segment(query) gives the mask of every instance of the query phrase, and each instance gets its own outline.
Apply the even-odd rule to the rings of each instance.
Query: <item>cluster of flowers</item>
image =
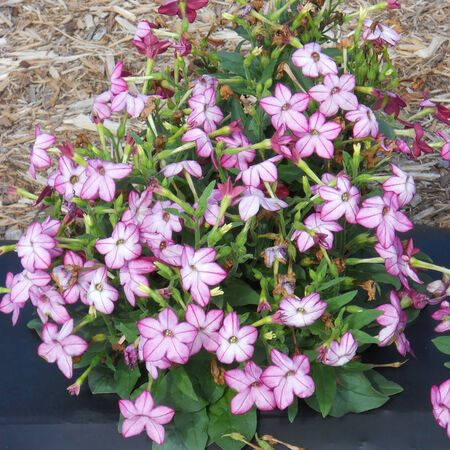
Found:
[[[312,41],[294,51],[290,61],[315,83],[308,91],[295,92],[279,81],[271,95],[260,96],[258,104],[271,120],[271,136],[258,143],[250,143],[241,119],[224,126],[225,111],[221,110],[219,79],[205,74],[194,81],[188,96],[185,123],[177,128],[176,135],[184,143],[170,154],[144,189],[130,189],[110,236],[98,235],[90,254],[70,245],[75,241],[64,233],[77,218],[84,217],[85,228],[94,227],[90,212],[100,200],[109,204],[118,198],[117,182],[142,173],[137,156],[131,166],[127,152],[120,161],[98,151],[95,158],[82,156],[69,143],[59,146],[58,168],[48,174],[48,185],[37,201],[56,193],[63,197],[65,217],[32,223],[16,246],[24,270],[18,274],[8,273],[0,311],[11,314],[14,326],[21,310],[30,298],[43,324],[42,341],[37,354],[56,364],[66,377],[72,378],[73,356],[83,355],[89,344],[75,333],[100,314],[112,315],[122,293],[132,308],[142,299],[152,299],[161,308],[158,317],[145,317],[136,322],[140,337],[125,348],[124,358],[131,371],[141,359],[152,379],[173,365],[184,364],[203,348],[224,364],[245,363],[244,367],[224,371],[224,382],[238,393],[231,400],[231,413],[244,414],[255,405],[259,410],[286,409],[296,397],[309,398],[315,390],[308,357],[295,351],[292,357],[272,346],[270,353],[272,363],[263,369],[252,360],[259,325],[275,324],[295,329],[307,327],[322,319],[329,303],[315,291],[301,298],[294,294],[296,285],[285,278],[281,297],[270,304],[262,294],[257,313],[271,312],[251,325],[243,325],[237,312],[211,308],[211,299],[220,289],[210,289],[225,280],[228,272],[217,262],[219,250],[214,247],[217,232],[222,236],[232,229],[224,220],[241,221],[244,231],[258,223],[260,209],[280,213],[280,240],[263,251],[264,263],[277,274],[279,263],[286,264],[288,246],[294,241],[300,254],[318,245],[324,255],[334,248],[334,233],[342,232],[344,222],[376,230],[376,263],[384,263],[387,272],[400,280],[403,289],[390,292],[390,303],[376,307],[382,313],[376,320],[381,329],[376,337],[381,347],[395,342],[402,356],[412,351],[403,331],[407,322],[406,306],[422,309],[428,304],[442,304],[432,317],[441,322],[435,330],[443,332],[450,328],[450,308],[445,299],[449,291],[448,279],[428,285],[434,299],[411,288],[408,279],[421,283],[416,268],[437,268],[414,258],[418,251],[410,240],[405,247],[396,233],[411,230],[413,225],[401,210],[416,194],[413,178],[391,163],[392,176],[383,177],[383,194],[362,199],[357,175],[361,145],[354,143],[355,174],[326,172],[319,178],[306,162],[314,155],[329,162],[343,143],[337,139],[351,128],[354,140],[377,140],[385,150],[395,150],[413,157],[432,148],[422,141],[423,131],[418,123],[402,122],[413,134],[412,150],[405,140],[388,141],[382,134],[374,111],[381,109],[397,118],[404,101],[390,91],[356,86],[356,77],[350,73],[339,74],[337,62]],[[92,118],[102,130],[104,120],[121,111],[134,118],[142,114],[151,97],[162,100],[175,94],[162,83],[149,86],[146,78],[143,94],[129,86],[122,62],[118,62],[110,76],[110,89],[94,99]],[[172,420],[176,411],[166,406],[155,406],[151,394],[146,390],[134,400],[120,400],[119,405],[123,416],[122,433],[126,438],[145,431],[157,443],[164,442],[164,425]],[[308,187],[314,211],[300,222],[292,220],[296,210],[288,187],[279,182],[279,166],[284,163],[298,166],[316,184]],[[315,346],[316,362],[336,367],[345,365],[355,357],[359,344],[351,332],[337,326],[329,338]],[[132,43],[148,59],[146,76],[149,77],[155,57],[173,46],[176,58],[190,54],[191,44],[181,35],[179,44],[162,41],[154,34],[157,26],[146,21],[140,22]],[[34,178],[37,170],[52,166],[48,151],[57,139],[36,127],[36,140],[31,153],[30,172]],[[384,24],[364,19],[362,39],[381,46],[396,45],[400,36]],[[208,0],[168,1],[158,11],[191,22]],[[431,390],[435,416],[441,426],[450,427],[449,381]],[[186,307],[174,286],[154,289],[148,275],[163,269],[176,279],[189,302]],[[211,178],[221,180],[202,203],[193,181],[203,178],[206,166]],[[183,176],[192,193],[191,203],[171,192],[164,181]],[[75,326],[67,307],[79,302],[89,308],[85,319]],[[450,111],[425,99],[423,106],[447,124]],[[182,242],[182,232],[199,232],[201,226],[205,240],[195,240],[196,248]],[[371,108],[358,101],[357,90],[377,99]],[[200,161],[170,156],[192,149]],[[449,140],[441,133],[446,142],[442,147],[441,157],[449,159]],[[168,305],[172,298],[183,306],[179,312]],[[81,382],[70,386],[70,393],[79,393]],[[286,233],[283,209],[292,228]],[[346,265],[356,265],[362,260],[347,258]],[[129,149],[136,144],[130,136],[126,138]],[[388,1],[387,8],[398,8],[396,1]],[[273,150],[273,155],[261,157],[266,150]],[[232,215],[235,206],[240,216]]]

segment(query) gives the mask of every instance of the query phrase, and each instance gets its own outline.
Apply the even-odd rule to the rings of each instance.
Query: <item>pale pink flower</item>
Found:
[[[402,207],[409,203],[415,194],[416,189],[413,177],[407,173],[403,171],[396,166],[390,162],[391,169],[395,176],[391,177],[383,183],[383,187],[384,191],[394,192],[398,197],[399,207]]]
[[[213,190],[210,196],[207,200],[206,208],[203,214],[203,218],[209,225],[214,226],[216,223],[219,215],[220,209],[220,202],[223,197],[218,189],[213,189]],[[224,224],[225,217],[223,216],[219,224],[220,226]],[[197,208],[198,205],[193,205]]]
[[[73,196],[79,196],[83,185],[87,179],[84,167],[80,166],[75,166],[72,160],[66,156],[62,155],[59,160],[58,165],[59,172],[57,172],[53,186],[56,191],[64,196],[65,200],[70,201]]]
[[[276,133],[272,136],[271,141],[271,145],[273,150],[277,153],[283,156],[288,159],[292,159],[293,155],[292,151],[290,147],[294,141],[295,137],[291,135],[285,135],[286,129],[286,125],[281,125],[276,131]]]
[[[149,297],[149,294],[140,290],[140,285],[142,284],[149,288],[148,278],[143,275],[153,272],[157,268],[148,258],[144,258],[132,260],[124,264],[120,269],[120,282],[123,287],[126,298],[132,306],[135,306],[135,295],[142,297]]]
[[[266,197],[262,191],[256,188],[250,186],[245,189],[242,194],[242,197],[236,199],[233,204],[239,203],[239,214],[242,220],[245,221],[256,215],[261,207],[269,211],[276,211],[289,206],[286,202],[277,198]]]
[[[112,201],[114,197],[116,188],[114,179],[120,179],[124,178],[130,174],[133,168],[127,164],[119,163],[115,163],[98,159],[92,159],[87,162],[86,174],[87,179],[82,188],[80,194],[80,198],[90,200],[96,200],[98,197],[107,202]]]
[[[94,306],[97,311],[106,314],[111,314],[114,309],[114,303],[119,297],[118,291],[106,282],[108,280],[106,267],[102,266],[94,270],[90,276],[91,280],[86,295],[81,296],[81,300],[88,305]]]
[[[219,345],[219,340],[218,331],[222,324],[224,314],[222,310],[214,309],[211,310],[206,314],[200,306],[190,303],[187,307],[185,315],[186,321],[192,325],[197,329],[198,333],[195,339],[191,344],[190,355],[198,353],[202,347],[211,352],[215,352]]]
[[[246,326],[240,327],[240,323],[238,315],[234,312],[229,312],[224,320],[222,327],[219,331],[219,346],[216,352],[217,357],[222,363],[229,364],[236,360],[238,362],[242,362],[250,359],[253,355],[254,349],[253,345],[257,339],[258,333],[257,328],[250,326]]]
[[[42,340],[45,341],[38,346],[38,354],[49,363],[57,362],[58,367],[67,378],[71,378],[73,369],[72,356],[79,356],[85,352],[88,347],[88,343],[80,337],[72,334],[73,328],[73,319],[69,319],[58,332],[58,325],[48,322],[44,326],[42,332]]]
[[[56,290],[54,286],[41,286],[43,287],[33,286],[30,290],[30,298],[33,305],[37,308],[37,312],[43,324],[48,322],[48,317],[51,317],[57,324],[63,324],[71,318],[68,312],[64,306],[65,303],[63,298],[60,293]]]
[[[142,252],[142,248],[140,242],[140,238],[139,231],[136,225],[132,223],[126,224],[120,222],[114,227],[111,238],[100,239],[96,242],[95,247],[100,254],[105,255],[105,262],[107,267],[117,269],[122,267],[124,263],[138,258]]]
[[[353,359],[356,353],[358,347],[358,343],[350,332],[346,332],[339,340],[334,340],[329,344],[329,348],[327,349],[325,354],[321,360],[323,364],[331,366],[342,366],[346,364]]]
[[[398,211],[399,205],[398,196],[393,192],[386,192],[383,198],[379,196],[370,197],[362,202],[362,207],[358,213],[356,219],[359,224],[367,228],[377,228],[376,234],[378,239],[382,246],[386,248],[390,246],[394,243],[395,235],[395,231],[404,232],[408,231],[413,228],[413,225],[404,213]]]
[[[163,425],[169,423],[172,419],[175,413],[173,409],[163,405],[155,407],[153,399],[149,391],[145,390],[136,398],[135,403],[127,399],[119,400],[119,406],[121,413],[124,417],[121,428],[122,435],[126,438],[138,435],[145,429],[148,437],[158,444],[163,444],[165,437],[165,431]]]
[[[292,63],[296,66],[302,68],[303,75],[312,78],[317,78],[319,75],[336,74],[338,73],[337,66],[335,62],[332,58],[321,52],[321,46],[316,43],[308,43],[301,48],[295,51],[292,56]]]
[[[216,89],[218,85],[218,80],[210,75],[205,74],[200,77],[196,80],[193,82],[195,83],[192,94],[193,96],[200,95],[204,94],[205,90],[211,88],[215,90],[217,90]]]
[[[118,112],[126,108],[127,113],[132,117],[137,117],[141,114],[144,109],[149,96],[145,95],[133,90],[126,90],[114,96],[111,101],[111,112]]]
[[[433,414],[437,422],[441,427],[446,429],[448,437],[450,438],[450,379],[448,379],[439,386],[432,386],[431,391],[431,401],[433,408]]]
[[[110,91],[106,91],[99,95],[94,98],[92,112],[92,116],[102,122],[110,117],[112,112],[109,103],[112,99],[112,95]]]
[[[110,79],[111,87],[110,91],[112,95],[116,95],[127,90],[127,85],[126,81],[121,78],[123,66],[123,62],[119,61],[114,68],[111,74]]]
[[[267,182],[272,183],[278,180],[278,173],[276,165],[274,163],[282,159],[282,155],[278,155],[262,162],[249,167],[238,174],[236,180],[242,179],[243,184],[247,186],[252,186],[256,188],[263,182]]]
[[[276,404],[279,409],[283,410],[293,403],[294,399],[294,394],[300,398],[305,398],[309,397],[314,393],[315,389],[314,381],[308,374],[310,370],[309,358],[305,355],[295,355],[292,359],[283,353],[275,349],[271,349],[271,357],[273,364],[266,368],[261,376],[261,380],[268,386],[273,389]]]
[[[436,131],[436,134],[440,136],[445,141],[441,148],[441,158],[447,161],[450,161],[450,138],[444,133],[440,131]]]
[[[152,202],[153,198],[153,193],[149,190],[145,189],[140,195],[137,192],[133,191],[129,192],[128,205],[129,209],[125,211],[122,216],[122,222],[126,224],[133,223],[140,228],[144,220],[147,215],[152,213],[152,209],[149,207]]]
[[[357,109],[350,111],[345,114],[345,118],[350,121],[355,122],[353,126],[353,137],[358,138],[363,138],[369,136],[369,134],[374,138],[376,138],[378,134],[379,128],[378,122],[372,110],[368,107],[359,103]]]
[[[204,131],[208,133],[216,130],[216,124],[223,120],[223,114],[219,107],[216,104],[216,93],[214,88],[208,88],[201,94],[195,95],[189,99],[188,103],[192,110],[187,119],[188,124],[190,124],[196,127],[203,126]]]
[[[356,224],[356,216],[359,210],[359,205],[360,195],[358,189],[354,186],[352,186],[349,179],[345,176],[337,176],[336,187],[324,186],[319,186],[318,190],[320,197],[325,201],[320,211],[320,216],[323,221],[334,221],[340,219],[344,214],[346,219],[349,223]]]
[[[450,296],[450,277],[444,274],[442,280],[436,280],[428,284],[426,288],[428,292],[432,293],[435,298],[429,304],[434,304],[438,303],[443,300],[448,296]]]
[[[309,156],[316,152],[317,155],[323,158],[328,159],[332,158],[334,151],[334,147],[332,140],[336,138],[342,130],[341,126],[336,122],[331,121],[327,122],[325,116],[320,112],[316,112],[309,117],[308,122],[308,127],[306,131],[301,133],[294,133],[301,138],[296,142],[295,147],[300,158],[304,158]]]
[[[199,128],[193,128],[184,133],[181,139],[182,142],[195,142],[197,149],[197,154],[201,157],[208,157],[214,155],[214,149],[212,145],[211,141],[207,133]]]
[[[170,201],[163,201],[157,200],[154,205],[150,214],[146,215],[141,225],[140,229],[144,239],[148,239],[148,234],[156,233],[160,234],[171,241],[173,232],[180,232],[182,229],[181,219],[177,216],[164,210],[169,208],[179,210],[181,213],[182,209],[179,205]]]
[[[256,155],[256,151],[253,149],[249,149],[233,154],[222,154],[220,161],[221,166],[226,168],[230,168],[234,167],[242,171],[248,169],[248,164],[252,162]],[[249,146],[251,145],[246,136],[238,131],[233,132],[231,137],[218,136],[215,140],[225,142],[227,148],[233,148]]]
[[[331,221],[323,221],[320,216],[320,213],[313,213],[304,220],[304,226],[314,235],[311,235],[308,231],[300,230],[295,230],[291,237],[291,241],[297,239],[297,246],[300,252],[304,252],[315,245],[318,244],[327,250],[330,250],[333,246],[334,237],[333,232],[341,231],[342,227],[337,222]]]
[[[306,117],[301,113],[306,110],[308,106],[310,98],[308,94],[298,93],[292,94],[289,88],[279,82],[275,88],[275,96],[270,96],[262,98],[259,102],[264,111],[271,116],[271,120],[272,124],[276,130],[284,125],[293,131],[300,132],[305,132],[308,128]]]
[[[355,110],[358,106],[358,102],[357,98],[352,92],[355,86],[355,77],[350,74],[344,74],[340,77],[337,75],[329,74],[324,76],[323,84],[317,84],[309,90],[309,94],[312,98],[320,103],[319,111],[327,117],[332,116],[338,112],[339,108],[343,110]]]
[[[200,164],[196,161],[189,160],[181,161],[169,164],[162,169],[163,174],[167,178],[177,175],[181,172],[185,171],[191,175],[198,178],[202,178],[202,170]]]
[[[274,395],[271,389],[261,379],[262,369],[252,361],[248,361],[244,366],[244,370],[236,369],[226,371],[224,377],[228,386],[238,392],[231,401],[231,412],[236,415],[248,412],[255,403],[258,410],[273,410],[276,406]]]
[[[158,379],[159,374],[158,369],[164,370],[171,367],[172,363],[165,357],[164,357],[158,361],[146,361],[145,363],[147,371],[154,380]],[[139,339],[138,350],[138,355],[140,360],[144,361],[143,353],[143,349],[144,345],[147,341],[147,339],[140,335]]]
[[[279,309],[281,313],[281,319],[282,323],[289,326],[302,327],[308,326],[315,322],[324,312],[327,307],[327,303],[321,300],[319,293],[313,293],[301,299],[297,297],[289,297],[285,298],[280,302]]]
[[[375,23],[369,19],[364,19],[363,25],[365,28],[362,34],[362,39],[365,40],[376,41],[381,44],[384,42],[394,46],[400,41],[401,37],[396,31],[380,22]]]
[[[439,321],[441,322],[433,329],[437,332],[445,332],[450,330],[450,305],[448,301],[443,301],[440,305],[440,309],[436,311],[432,314],[432,318]]]
[[[143,354],[144,360],[152,362],[159,361],[165,357],[170,361],[181,364],[185,364],[189,358],[189,353],[190,345],[194,340],[198,332],[194,326],[186,322],[178,323],[178,318],[171,308],[166,308],[160,312],[157,319],[150,317],[142,319],[137,322],[137,327],[141,336],[147,339],[143,346]]]
[[[19,316],[20,310],[26,305],[26,300],[22,302],[13,302],[11,299],[11,293],[4,294],[0,303],[0,312],[7,314],[12,313],[12,325],[15,326],[17,322]],[[10,272],[6,274],[5,287],[10,289],[13,287],[14,279],[16,277],[18,277],[19,273],[15,276]]]
[[[181,267],[181,257],[183,252],[184,246],[176,243],[172,240],[159,233],[145,233],[143,235],[146,242],[152,252],[157,259],[166,264],[171,265],[177,267]]]
[[[48,167],[51,165],[51,161],[50,157],[46,151],[49,148],[55,143],[56,137],[52,135],[45,133],[41,133],[38,125],[36,125],[35,130],[35,137],[36,139],[31,152],[30,159],[30,167],[29,172],[33,178],[36,178],[36,168],[40,169]]]
[[[210,291],[208,286],[218,284],[226,278],[226,271],[214,261],[217,252],[212,248],[201,248],[195,251],[192,247],[185,246],[181,258],[181,265],[180,274],[183,287],[186,291],[190,291],[192,298],[203,307],[209,303],[210,297]]]
[[[25,270],[15,275],[12,281],[11,287],[10,298],[11,302],[18,304],[24,304],[29,298],[29,292],[32,286],[44,286],[48,284],[51,280],[50,275],[46,272],[42,270],[37,270],[32,272]]]

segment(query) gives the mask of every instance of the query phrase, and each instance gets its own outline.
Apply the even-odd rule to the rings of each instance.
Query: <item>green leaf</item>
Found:
[[[212,191],[214,188],[216,182],[212,181],[204,190],[198,201],[198,206],[196,210],[195,211],[194,216],[196,220],[199,220],[202,216],[206,208],[208,199],[211,195]]]
[[[222,62],[221,66],[221,70],[225,70],[234,73],[243,77],[247,76],[243,68],[244,58],[239,52],[218,52],[216,53]]]
[[[313,377],[315,385],[315,396],[317,399],[319,408],[323,417],[326,417],[329,413],[333,404],[334,399],[336,392],[336,378],[335,369],[336,368],[319,363],[313,363],[311,366],[311,376]]]
[[[232,279],[223,284],[222,288],[224,292],[224,301],[235,307],[238,306],[247,305],[251,304],[256,305],[259,303],[259,294],[246,283],[239,279]]]
[[[116,384],[114,380],[114,372],[104,366],[97,366],[92,369],[88,376],[88,382],[91,392],[95,394],[116,393]]]
[[[449,369],[450,369],[450,362],[446,362],[445,364],[444,362],[444,366]]]
[[[179,389],[186,395],[194,401],[198,401],[200,399],[195,392],[192,384],[191,380],[183,367],[178,367],[171,371],[173,376],[174,381]]]
[[[399,393],[403,391],[403,388],[398,384],[385,378],[385,377],[376,371],[372,369],[373,370],[366,371],[365,375],[369,380],[372,384],[375,389],[381,393],[385,395],[391,396]]]
[[[351,314],[344,319],[344,323],[348,326],[349,329],[360,329],[374,321],[378,317],[384,314],[384,311],[376,310],[366,310]]]
[[[331,313],[338,310],[343,306],[351,302],[358,292],[357,290],[352,290],[354,291],[347,292],[338,296],[333,297],[329,299],[325,299],[325,300],[328,304],[327,311]]]
[[[41,337],[42,329],[43,329],[43,325],[42,321],[38,318],[37,318],[30,320],[27,324],[27,328],[32,329],[30,330],[35,330],[39,337]]]
[[[432,339],[432,341],[439,351],[447,355],[450,355],[450,336],[441,336],[436,338]]]
[[[115,392],[122,398],[129,398],[131,392],[140,376],[139,366],[132,370],[127,366],[121,357],[117,366],[114,376],[114,380],[116,384]]]
[[[379,127],[379,132],[383,134],[387,138],[393,140],[397,139],[396,138],[395,134],[391,125],[387,122],[377,117],[377,119]]]
[[[297,415],[298,409],[298,397],[296,396],[294,396],[294,401],[288,408],[288,418],[291,424],[294,421]]]
[[[278,169],[279,179],[287,183],[291,183],[297,180],[300,184],[301,178],[301,172],[298,167],[292,164],[288,165],[282,165],[278,166]]]
[[[349,330],[355,339],[357,340],[360,345],[362,344],[375,343],[379,343],[379,341],[377,338],[370,335],[369,334],[358,329],[352,329],[350,330]]]
[[[229,437],[222,437],[223,435],[235,432],[243,434],[250,441],[256,432],[256,408],[254,407],[247,413],[239,415],[233,415],[230,410],[230,404],[231,400],[235,394],[229,389],[225,395],[210,407],[209,414],[210,420],[208,428],[208,433],[212,441],[217,443],[221,447],[226,450],[240,450],[244,445],[244,443],[236,441]]]
[[[119,331],[125,335],[127,343],[128,342],[133,342],[138,338],[139,334],[137,327],[137,322],[135,321],[128,322],[124,321],[126,319],[118,319],[121,321],[115,321],[115,326]]]
[[[171,450],[205,450],[208,439],[208,417],[205,408],[201,410],[193,413],[176,412],[173,419],[169,424],[165,425],[165,439],[163,444],[159,445],[154,443],[152,449]]]

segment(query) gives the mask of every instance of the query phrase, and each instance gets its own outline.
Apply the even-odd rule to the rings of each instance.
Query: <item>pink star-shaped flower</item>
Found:
[[[337,66],[334,60],[325,54],[321,52],[321,46],[316,43],[308,43],[302,48],[295,51],[292,56],[292,63],[296,66],[302,68],[303,75],[312,78],[317,78],[319,75],[336,74],[338,73]]]
[[[350,332],[346,332],[339,340],[332,340],[328,348],[325,353],[322,357],[321,360],[323,364],[331,366],[342,366],[348,363],[355,355],[358,347],[358,343]]]
[[[223,114],[219,107],[216,104],[216,93],[214,88],[208,88],[201,94],[195,95],[189,99],[188,103],[192,110],[187,119],[188,124],[190,124],[196,127],[203,126],[205,132],[209,133],[217,129],[216,124],[223,120]]]
[[[119,295],[118,291],[113,287],[107,283],[107,268],[103,266],[94,270],[90,275],[90,283],[86,293],[81,296],[82,301],[87,304],[95,307],[97,311],[107,314],[111,314],[114,309],[114,302],[118,299]]]
[[[149,288],[148,277],[143,276],[156,270],[156,266],[149,259],[144,257],[144,258],[133,260],[123,265],[120,269],[120,282],[123,287],[126,298],[132,306],[135,306],[135,295],[142,297],[147,297],[150,295],[140,290],[141,283]]]
[[[378,122],[372,110],[368,107],[359,103],[357,109],[350,111],[345,114],[345,118],[350,121],[355,122],[353,126],[353,137],[358,138],[363,138],[369,136],[369,134],[375,139],[378,135],[379,127]]]
[[[288,297],[283,299],[280,303],[279,310],[282,323],[289,326],[302,327],[308,326],[315,322],[319,318],[321,317],[327,307],[327,303],[321,300],[319,293],[313,293],[301,299],[297,297]]]
[[[391,163],[390,162],[391,169],[395,176],[391,177],[383,183],[383,187],[384,191],[393,192],[398,196],[399,207],[403,207],[412,200],[416,190],[414,180],[412,176],[398,168],[398,167]]]
[[[220,159],[220,163],[222,167],[229,168],[234,167],[242,171],[248,169],[248,164],[252,162],[256,155],[256,151],[253,149],[247,149],[234,154],[223,154]],[[218,136],[215,140],[225,142],[227,148],[233,148],[250,146],[251,145],[246,136],[238,131],[232,133],[231,137]]]
[[[29,171],[32,177],[36,179],[36,168],[40,169],[48,167],[51,165],[51,160],[46,150],[52,146],[56,139],[56,137],[52,135],[45,133],[41,133],[38,125],[36,125],[35,130],[35,137],[36,139],[31,152],[30,159],[30,167]]]

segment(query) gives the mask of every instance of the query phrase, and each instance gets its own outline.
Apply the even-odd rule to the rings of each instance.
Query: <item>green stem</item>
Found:
[[[320,185],[324,185],[324,184],[312,170],[304,160],[300,158],[298,162],[297,161],[297,166],[301,169],[315,182]]]
[[[153,68],[154,62],[154,60],[150,58],[148,59],[147,60],[145,74],[145,76],[149,76],[151,73]],[[142,92],[142,94],[147,94],[149,91],[150,80],[146,80],[143,87]]]
[[[385,261],[383,258],[379,257],[374,257],[372,258],[361,259],[359,258],[349,258],[345,260],[346,265],[356,265],[360,264],[379,263],[384,263]]]
[[[339,278],[339,274],[336,265],[331,260],[326,250],[321,245],[320,247],[325,259],[326,259],[328,265],[331,273],[336,279]]]
[[[11,292],[11,288],[1,287],[0,288],[0,294],[6,293],[10,293]]]
[[[73,332],[72,333],[74,334],[80,329],[89,323],[95,320],[95,317],[91,315],[87,315],[78,325],[73,328]]]
[[[4,253],[6,253],[12,251],[16,251],[17,247],[17,244],[10,244],[12,245],[8,245],[0,246],[0,255]]]
[[[430,263],[419,260],[413,257],[411,258],[410,259],[410,263],[412,267],[417,268],[428,269],[437,271],[450,276],[450,269]]]

